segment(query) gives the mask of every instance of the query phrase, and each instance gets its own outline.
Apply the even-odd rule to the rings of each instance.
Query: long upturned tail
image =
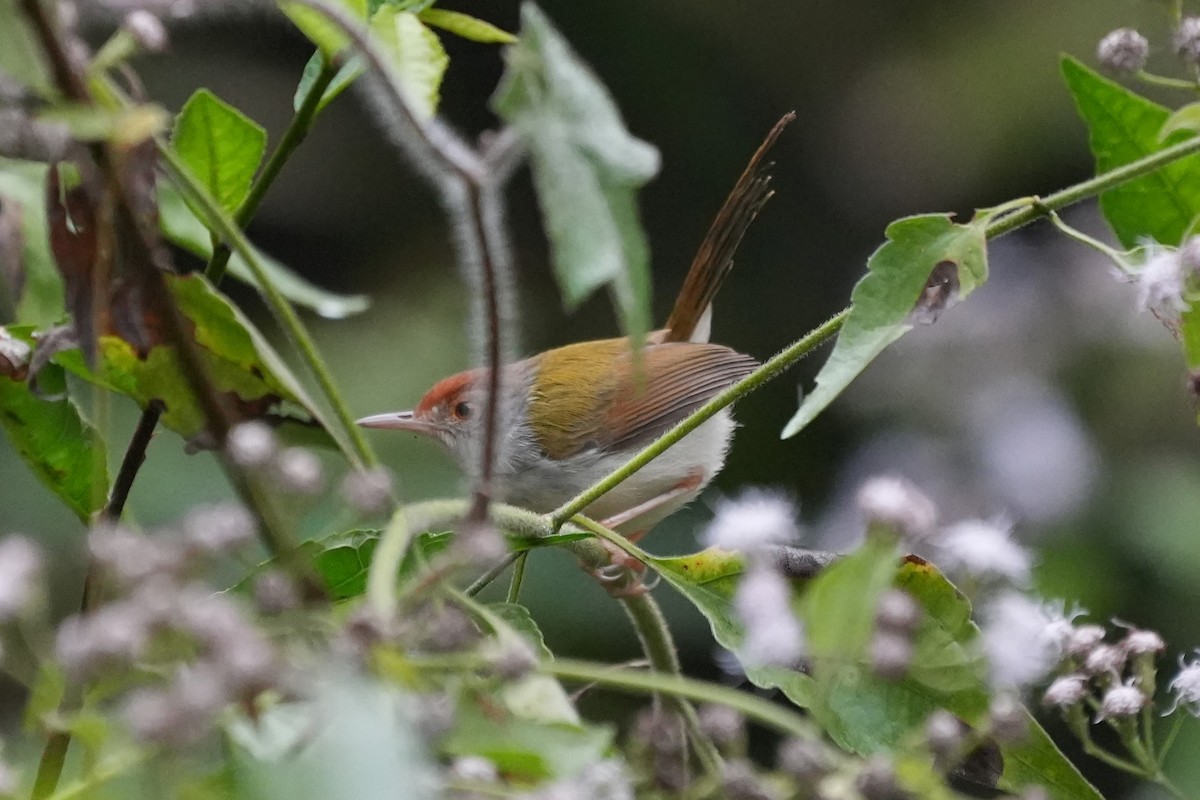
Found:
[[[708,342],[713,299],[733,266],[733,256],[748,227],[772,195],[769,170],[772,164],[763,159],[786,125],[795,119],[795,112],[788,112],[775,124],[754,154],[712,223],[694,258],[667,323],[661,340],[667,342]]]

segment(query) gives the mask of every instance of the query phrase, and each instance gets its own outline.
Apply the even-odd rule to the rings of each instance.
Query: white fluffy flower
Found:
[[[42,565],[40,549],[31,539],[20,535],[10,535],[0,540],[0,621],[10,619],[20,613],[30,601],[37,587]]]
[[[941,554],[941,564],[951,572],[969,575],[978,578],[999,578],[1019,584],[1028,581],[1031,565],[1029,553],[1011,538],[1011,525],[998,521],[969,520],[955,524],[943,532],[938,543]]]
[[[734,598],[734,608],[746,631],[738,655],[748,663],[759,665],[791,665],[804,654],[804,628],[790,605],[791,590],[785,577],[768,566],[753,566],[743,577]]]
[[[859,506],[869,521],[878,523],[895,529],[897,533],[907,537],[920,537],[929,532],[936,522],[937,510],[933,502],[911,483],[897,476],[879,476],[869,480],[860,488],[857,499]]]
[[[1042,701],[1044,705],[1059,708],[1068,708],[1079,704],[1087,694],[1087,677],[1079,674],[1070,674],[1055,679],[1044,693]]]
[[[1006,591],[991,599],[983,609],[981,615],[981,645],[988,662],[991,681],[996,687],[1023,687],[1033,684],[1045,677],[1061,658],[1061,650],[1054,631],[1054,617],[1046,607],[1020,592]]]
[[[1184,298],[1185,286],[1185,277],[1181,260],[1178,253],[1174,250],[1156,247],[1152,247],[1146,260],[1136,275],[1138,286],[1138,303],[1144,309],[1165,317],[1173,318],[1189,308],[1188,304]]]
[[[1127,682],[1113,687],[1106,692],[1101,702],[1100,710],[1096,719],[1129,717],[1138,713],[1147,705],[1148,699],[1141,689],[1131,682]]]
[[[753,489],[742,493],[738,498],[719,501],[714,517],[702,537],[708,545],[752,554],[759,553],[771,545],[787,544],[792,542],[798,537],[798,530],[795,520],[796,511],[792,503],[781,494]]]
[[[1194,659],[1186,664],[1181,657],[1180,662],[1180,671],[1168,686],[1175,695],[1175,700],[1171,712],[1181,705],[1186,707],[1194,716],[1200,717],[1200,659]]]

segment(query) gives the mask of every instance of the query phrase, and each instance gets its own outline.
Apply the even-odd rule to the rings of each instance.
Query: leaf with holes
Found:
[[[868,258],[868,273],[858,282],[851,295],[852,306],[832,352],[816,378],[816,388],[808,394],[782,432],[782,438],[791,437],[807,426],[854,380],[871,361],[920,321],[930,321],[938,312],[966,296],[987,280],[986,229],[991,215],[981,214],[968,224],[955,224],[948,215],[930,214],[904,218],[891,223],[886,230],[887,241]]]

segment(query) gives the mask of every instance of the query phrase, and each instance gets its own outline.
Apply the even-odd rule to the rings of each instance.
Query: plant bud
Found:
[[[158,18],[150,12],[144,9],[139,9],[128,14],[124,19],[123,27],[130,32],[139,47],[148,52],[158,53],[166,49],[169,40],[166,29]]]
[[[1180,23],[1173,36],[1173,44],[1176,52],[1184,62],[1190,65],[1200,64],[1200,17],[1186,17]]]
[[[1056,678],[1047,689],[1042,698],[1043,705],[1064,709],[1072,707],[1082,702],[1088,693],[1087,680],[1085,676],[1077,674],[1072,674]]]
[[[1099,43],[1097,49],[1097,59],[1104,68],[1117,74],[1133,74],[1144,68],[1149,52],[1149,46],[1145,37],[1132,28],[1121,28],[1108,33]]]
[[[876,612],[876,622],[880,629],[900,634],[910,635],[915,631],[921,620],[921,608],[913,598],[906,591],[895,589],[890,589],[881,596]]]
[[[1132,684],[1127,683],[1118,685],[1108,690],[1103,697],[1100,710],[1097,719],[1114,718],[1118,719],[1131,717],[1139,713],[1148,704],[1148,699],[1140,689]]]

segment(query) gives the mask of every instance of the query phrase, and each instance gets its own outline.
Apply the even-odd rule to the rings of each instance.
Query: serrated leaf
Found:
[[[185,317],[193,324],[195,338],[216,389],[235,400],[246,417],[258,416],[283,402],[294,404],[327,429],[321,413],[286,366],[249,320],[199,275],[179,276],[166,276],[173,295]],[[205,430],[205,418],[192,393],[172,345],[157,344],[141,359],[127,341],[113,335],[99,338],[100,363],[96,371],[89,370],[78,350],[58,354],[54,360],[75,374],[133,398],[143,408],[152,400],[162,400],[166,406],[162,419],[164,425],[190,439]]]
[[[62,320],[64,316],[64,288],[62,278],[54,264],[49,249],[49,233],[44,192],[47,165],[35,162],[0,158],[0,203],[13,206],[20,218],[21,248],[23,267],[20,291],[17,297],[16,322],[25,323],[44,328]]]
[[[516,603],[498,602],[489,604],[487,608],[498,616],[516,632],[521,635],[540,657],[546,659],[553,659],[553,654],[546,645],[541,631],[527,607]]]
[[[258,257],[273,285],[288,299],[297,304],[311,309],[321,316],[330,319],[339,319],[363,312],[371,302],[366,295],[342,295],[322,288],[310,282],[271,257],[259,252]],[[213,251],[212,236],[208,228],[187,204],[174,186],[164,182],[158,189],[161,230],[168,240],[204,260],[210,259]],[[232,253],[227,268],[229,275],[251,286],[259,288],[254,274],[244,259],[237,253]]]
[[[986,233],[987,217],[982,215],[966,225],[953,223],[947,215],[930,214],[904,218],[891,223],[886,230],[887,241],[868,259],[868,272],[855,287],[851,296],[852,307],[831,354],[817,376],[815,389],[803,399],[797,411],[782,431],[782,438],[793,436],[805,427],[839,395],[875,357],[912,328],[914,311],[932,276],[943,264],[952,267],[957,280],[956,296],[961,299],[987,280]]]
[[[89,521],[92,514],[103,506],[108,491],[108,479],[104,445],[91,425],[84,420],[75,404],[67,397],[64,372],[60,367],[48,365],[38,373],[38,384],[44,396],[35,395],[27,382],[0,375],[0,424],[15,449],[39,480],[58,496],[84,522]],[[28,328],[19,330],[11,328],[7,330],[32,346],[33,341]]]
[[[966,599],[927,562],[910,557],[898,563],[894,547],[880,541],[831,564],[813,578],[793,582],[800,598],[792,604],[805,617],[814,675],[779,667],[745,665],[747,678],[758,687],[781,689],[792,702],[809,709],[839,746],[863,754],[896,748],[922,728],[931,710],[946,707],[968,722],[978,722],[987,711],[988,697],[974,643],[978,632],[970,620],[970,607]],[[718,643],[735,652],[742,641],[743,629],[733,609],[733,599],[746,564],[739,554],[711,549],[688,556],[668,558],[649,557],[648,563],[707,618]],[[1054,799],[1100,798],[1042,729],[1030,717],[1028,734],[1022,742],[1003,746],[1004,771],[998,786],[1008,790],[1043,784]],[[916,634],[910,673],[900,680],[888,682],[873,675],[866,660],[865,646],[873,627],[878,594],[891,585],[906,589],[925,613]]]
[[[427,8],[419,13],[420,20],[426,24],[442,29],[466,39],[481,43],[496,43],[509,44],[517,41],[517,37],[485,21],[463,13],[435,8]]]
[[[227,211],[235,212],[247,195],[266,148],[266,132],[262,127],[206,89],[199,89],[187,101],[178,115],[171,141],[172,146],[193,173]]]
[[[1186,134],[1180,131],[1160,140],[1160,134],[1171,116],[1169,110],[1101,76],[1073,58],[1063,57],[1061,68],[1078,110],[1088,127],[1091,150],[1095,158],[1097,172],[1102,173],[1142,158],[1184,138]],[[1200,211],[1200,156],[1193,155],[1178,160],[1147,175],[1103,192],[1100,196],[1100,205],[1106,219],[1126,249],[1131,249],[1147,237],[1165,245],[1177,246]]]
[[[398,9],[393,6],[385,5],[375,12],[370,21],[371,30],[376,34],[408,104],[419,118],[428,119],[436,113],[440,96],[441,83],[449,63],[449,58],[436,34],[422,23],[415,13]]]
[[[637,210],[636,191],[658,173],[659,155],[655,147],[629,134],[608,91],[534,4],[522,4],[520,39],[505,50],[506,70],[491,106],[524,137],[530,149],[534,182],[551,247],[555,274],[565,306],[571,310],[600,287],[609,287],[625,331],[636,338],[648,331],[650,298],[649,251]]]

